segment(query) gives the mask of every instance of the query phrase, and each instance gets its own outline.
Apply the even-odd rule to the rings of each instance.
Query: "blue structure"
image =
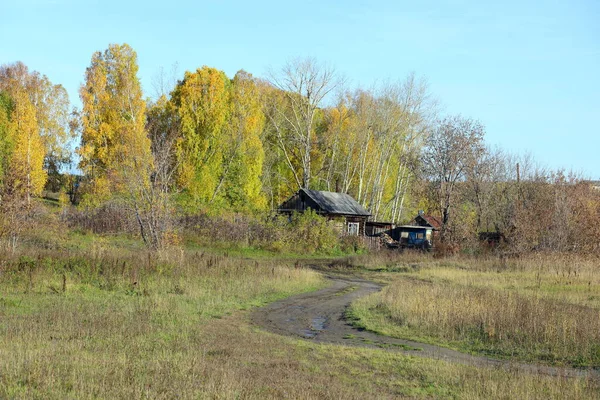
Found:
[[[399,243],[399,247],[404,248],[413,248],[429,250],[433,247],[433,228],[425,226],[403,225],[405,226],[399,226],[393,229],[390,236]]]

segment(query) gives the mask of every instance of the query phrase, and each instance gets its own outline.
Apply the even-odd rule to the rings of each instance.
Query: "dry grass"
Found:
[[[564,379],[454,365],[439,361],[415,358],[383,350],[317,344],[270,334],[250,325],[244,309],[295,293],[320,287],[323,283],[319,275],[306,269],[283,265],[275,260],[257,262],[207,254],[172,252],[149,258],[144,254],[93,244],[86,253],[40,252],[1,258],[0,264],[0,398],[32,399],[97,398],[248,398],[252,399],[277,398],[336,399],[417,397],[434,398],[593,398],[599,395],[597,383],[581,379]]]
[[[198,321],[186,306],[172,311],[169,323],[156,314],[155,305],[148,301],[137,302],[129,309],[108,306],[102,311],[89,305],[75,306],[81,299],[67,303],[50,305],[55,312],[47,315],[48,310],[31,311],[28,319],[11,320],[10,326],[19,325],[21,333],[0,341],[0,397],[49,399],[56,398],[238,398],[259,399],[270,398],[341,399],[388,398],[404,397],[485,399],[492,398],[572,399],[593,398],[598,394],[596,384],[591,381],[528,375],[517,372],[459,366],[443,362],[410,357],[382,350],[358,349],[332,345],[320,345],[261,332],[247,323],[244,314],[238,312],[219,319]]]
[[[416,272],[392,276],[387,274],[393,282],[381,292],[360,300],[353,305],[353,312],[369,329],[401,337],[417,339],[475,352],[532,361],[541,361],[560,365],[569,364],[579,366],[600,366],[600,282],[597,272],[600,268],[596,259],[552,258],[531,257],[514,260],[456,260],[430,261],[425,267],[421,264]]]
[[[502,258],[460,259],[438,261],[421,270],[419,276],[439,281],[451,282],[465,286],[485,287],[498,290],[513,290],[521,293],[534,295],[570,303],[588,306],[600,309],[600,259],[596,257],[590,257],[567,255],[532,255],[512,259]]]

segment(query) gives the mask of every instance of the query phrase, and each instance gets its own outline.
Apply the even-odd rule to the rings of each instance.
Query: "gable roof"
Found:
[[[414,221],[420,225],[422,225],[426,224],[433,228],[433,229],[438,230],[440,229],[442,224],[440,220],[438,218],[431,215],[425,214],[420,214],[416,217],[415,217]],[[418,220],[421,219],[421,221]]]
[[[319,205],[324,212],[331,214],[356,215],[365,216],[370,216],[371,214],[353,198],[349,195],[344,193],[331,192],[327,191],[320,191],[305,189],[300,189],[303,191],[314,201]]]
[[[305,189],[301,189],[289,199],[278,207],[279,212],[285,212],[296,211],[301,212],[308,208],[315,208],[316,212],[327,214],[357,216],[371,216],[369,212],[348,194],[325,191],[321,191]],[[304,197],[308,200],[305,204]]]

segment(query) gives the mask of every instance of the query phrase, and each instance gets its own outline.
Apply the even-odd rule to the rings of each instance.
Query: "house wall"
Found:
[[[352,222],[359,223],[359,236],[364,236],[365,234],[365,229],[367,218],[368,217],[356,216],[348,216],[344,219],[346,219],[346,231],[347,233],[347,229],[348,223]]]
[[[278,212],[290,215],[295,212],[302,213],[309,209],[312,209],[319,214],[328,219],[329,222],[333,224],[340,235],[344,235],[348,233],[348,223],[359,223],[359,236],[365,236],[365,227],[368,216],[350,216],[324,213],[320,206],[317,203],[304,193],[300,191],[293,196],[279,207]]]
[[[327,215],[328,220],[333,224],[340,235],[348,235],[348,223],[359,223],[359,236],[365,236],[365,228],[367,217],[355,216],[347,216],[331,215]]]

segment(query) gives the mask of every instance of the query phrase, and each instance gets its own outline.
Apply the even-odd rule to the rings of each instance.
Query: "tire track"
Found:
[[[393,338],[354,328],[344,319],[344,314],[350,303],[359,298],[381,290],[382,286],[374,282],[346,276],[325,275],[332,284],[328,287],[316,292],[297,295],[271,304],[254,311],[251,316],[253,323],[271,332],[287,336],[297,337],[321,343],[330,343],[348,346],[379,348],[391,351],[396,351],[415,356],[443,360],[450,362],[481,367],[501,368],[545,375],[571,377],[587,377],[600,380],[600,371],[592,369],[579,369],[567,367],[556,367],[494,359],[488,357],[471,355],[442,347],[413,341]]]

